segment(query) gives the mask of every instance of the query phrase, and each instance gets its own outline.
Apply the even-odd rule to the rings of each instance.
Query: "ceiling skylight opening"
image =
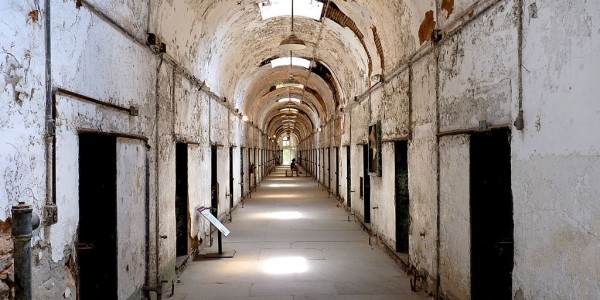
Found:
[[[290,86],[286,86],[283,82],[282,84],[278,84],[276,85],[276,89],[286,88]],[[298,86],[294,86],[294,88],[304,89],[304,85],[300,84]]]
[[[292,57],[291,60],[291,64],[294,66],[298,66],[307,69],[309,68],[311,62],[309,60],[299,57]],[[290,58],[289,56],[287,57],[281,57],[271,60],[271,64],[272,68],[275,68],[281,66],[289,66],[290,64]]]
[[[298,113],[298,109],[292,108],[283,108],[278,111],[284,112],[293,113]]]
[[[297,103],[301,103],[301,100],[297,98],[289,98],[285,97],[287,98],[283,98],[276,101],[277,103],[292,102]]]
[[[270,18],[282,16],[291,16],[291,0],[266,0],[258,3],[260,10],[261,16],[263,20]],[[323,3],[315,0],[294,0],[294,15],[306,17],[316,20],[320,20],[321,15],[323,8]]]

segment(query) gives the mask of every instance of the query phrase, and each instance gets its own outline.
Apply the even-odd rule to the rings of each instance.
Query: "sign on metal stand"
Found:
[[[235,250],[227,252],[223,252],[222,245],[222,235],[228,236],[231,232],[213,215],[212,215],[209,208],[201,206],[196,207],[196,211],[207,219],[218,231],[218,253],[210,253],[202,255],[198,255],[197,258],[203,259],[216,258],[231,258],[235,255],[236,251]]]

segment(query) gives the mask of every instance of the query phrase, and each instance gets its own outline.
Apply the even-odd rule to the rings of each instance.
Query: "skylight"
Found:
[[[290,86],[286,86],[282,83],[283,84],[278,84],[276,85],[276,89],[279,89],[288,87]],[[300,84],[297,85],[299,86],[295,86],[295,88],[304,89],[304,85]]]
[[[291,102],[300,103],[301,101],[300,99],[296,98],[289,98],[285,97],[287,98],[283,98],[276,101],[277,102],[279,103],[291,101]]]
[[[262,19],[264,20],[270,18],[281,16],[291,16],[291,0],[266,0],[258,3],[260,10]],[[323,3],[315,0],[294,0],[294,16],[301,16],[311,18],[315,20],[320,20],[323,7]]]
[[[292,113],[297,113],[298,111],[298,109],[292,108],[283,108],[278,111]]]
[[[282,57],[271,60],[271,64],[272,68],[278,67],[281,66],[289,66],[290,62],[290,58],[289,56],[287,57]],[[297,66],[304,67],[302,68],[308,69],[310,65],[310,61],[306,59],[298,57],[292,57],[292,65]]]

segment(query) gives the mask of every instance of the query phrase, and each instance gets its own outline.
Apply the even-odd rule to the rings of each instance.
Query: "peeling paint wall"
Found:
[[[513,293],[522,295],[522,299],[549,298],[578,299],[597,298],[600,293],[600,261],[597,254],[600,247],[600,222],[597,217],[600,213],[600,136],[596,133],[600,125],[600,103],[597,97],[600,91],[597,80],[600,76],[600,3],[596,1],[587,1],[576,3],[526,0],[524,4],[523,29],[523,104],[525,128],[512,136],[512,159],[515,235],[515,266],[513,272]]]
[[[145,212],[146,190],[146,146],[144,142],[129,139],[119,138],[117,142],[117,226],[117,243],[118,247],[117,262],[119,288],[118,295],[119,299],[134,298],[142,298],[142,288],[145,283],[146,268],[145,261],[146,232],[147,224]]]
[[[439,149],[440,163],[440,224],[440,271],[441,293],[450,299],[470,299],[470,265],[471,260],[470,241],[470,208],[469,201],[470,197],[469,182],[469,137],[464,135],[445,137],[440,139]]]

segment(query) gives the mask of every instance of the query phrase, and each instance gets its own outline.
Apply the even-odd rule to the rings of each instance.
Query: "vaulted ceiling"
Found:
[[[291,33],[290,10],[280,16],[263,19],[260,9],[279,5],[291,8],[291,0],[245,0],[185,1],[159,0],[152,15],[160,35],[169,45],[169,53],[182,62],[201,80],[206,82],[211,91],[228,99],[232,106],[239,109],[252,122],[270,136],[279,136],[288,131],[301,139],[315,131],[348,104],[350,99],[365,92],[376,82],[372,80],[372,75],[383,74],[392,70],[424,42],[419,36],[428,11],[434,10],[435,0],[295,0],[294,33],[306,43],[307,49],[293,52],[292,56],[304,58],[311,62],[309,67],[284,65],[272,68],[271,60],[282,57],[289,57],[290,53],[278,48],[279,43]],[[322,5],[320,16],[316,19],[301,16],[301,6]],[[291,75],[302,84],[304,88],[276,88]],[[286,97],[299,98],[301,102],[276,102]],[[298,110],[284,110],[290,106]]]

